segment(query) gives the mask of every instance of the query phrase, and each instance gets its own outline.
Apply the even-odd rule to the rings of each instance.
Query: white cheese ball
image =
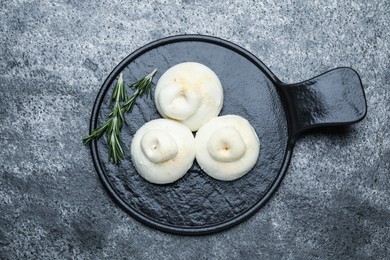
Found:
[[[163,118],[170,118],[179,121],[189,127],[191,131],[196,131],[205,123],[219,114],[222,108],[223,102],[223,89],[220,81],[216,74],[209,68],[202,64],[194,62],[185,62],[176,65],[167,70],[160,78],[157,84],[154,97],[157,109]]]
[[[131,145],[131,155],[133,164],[140,175],[146,180],[152,183],[159,184],[165,184],[173,182],[184,176],[193,163],[195,156],[195,141],[192,132],[184,125],[169,119],[156,119],[144,124],[134,135]]]
[[[197,133],[195,138],[196,146],[196,159],[202,169],[210,176],[218,180],[229,181],[237,179],[249,172],[255,165],[259,156],[260,146],[260,142],[255,131],[249,122],[245,119],[236,115],[228,115],[219,117],[212,119],[201,127]]]

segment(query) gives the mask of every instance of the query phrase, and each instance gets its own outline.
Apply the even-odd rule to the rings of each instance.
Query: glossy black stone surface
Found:
[[[303,132],[316,127],[333,126],[340,126],[355,123],[363,119],[367,112],[367,107],[365,95],[361,80],[357,72],[350,68],[337,68],[306,81],[294,84],[287,84],[281,83],[277,84],[277,89],[279,90],[289,118],[290,139],[293,141]]]
[[[133,216],[154,227],[180,234],[203,234],[221,230],[240,222],[255,212],[275,188],[279,176],[285,168],[289,158],[286,158],[288,138],[287,120],[278,94],[271,77],[261,70],[268,70],[249,53],[239,47],[220,39],[204,36],[177,36],[158,41],[144,47],[128,57],[112,72],[98,96],[92,118],[93,129],[98,118],[105,121],[110,109],[109,98],[119,72],[123,72],[125,82],[134,82],[136,78],[146,74],[154,68],[159,68],[155,81],[171,66],[187,61],[199,62],[211,68],[220,78],[224,91],[224,105],[220,115],[236,114],[246,118],[255,129],[261,141],[260,156],[255,166],[248,174],[236,181],[228,182],[214,180],[202,171],[196,162],[183,178],[172,184],[164,185],[155,185],[146,181],[136,172],[129,157],[118,167],[108,161],[106,140],[100,140],[97,146],[92,146],[94,160],[97,170],[110,194]],[[156,110],[153,99],[144,98],[139,101],[131,114],[125,117],[128,123],[123,129],[124,153],[130,156],[130,143],[135,132],[148,121],[161,117]]]
[[[97,170],[108,191],[121,206],[133,216],[154,227],[179,234],[203,234],[219,231],[241,222],[259,209],[276,189],[282,179],[290,159],[293,143],[300,132],[320,125],[346,125],[362,120],[366,113],[366,101],[360,79],[356,72],[348,68],[339,68],[302,83],[286,85],[281,82],[255,57],[240,47],[218,38],[198,35],[184,35],[166,38],[147,45],[129,56],[116,67],[104,84],[95,103],[91,122],[93,130],[105,120],[111,109],[109,97],[118,74],[123,71],[125,82],[133,82],[138,78],[155,68],[160,68],[156,79],[169,68],[179,63],[189,61],[202,63],[212,69],[221,80],[224,91],[224,105],[220,115],[236,114],[246,118],[255,129],[261,141],[260,155],[257,163],[248,174],[236,181],[226,182],[214,180],[204,173],[196,162],[183,178],[173,184],[163,185],[154,185],[142,179],[137,173],[129,158],[118,167],[108,161],[106,140],[99,141],[99,146],[93,144],[92,149],[93,159]],[[124,129],[123,141],[125,145],[124,152],[129,155],[129,145],[135,132],[146,122],[160,117],[151,99],[138,103]]]

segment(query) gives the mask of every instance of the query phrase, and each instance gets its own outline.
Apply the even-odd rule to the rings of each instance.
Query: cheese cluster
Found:
[[[229,181],[240,178],[252,169],[256,163],[259,155],[260,143],[255,131],[247,120],[237,115],[218,116],[222,108],[223,102],[223,88],[218,76],[209,68],[202,64],[194,62],[184,62],[176,65],[167,70],[160,78],[155,89],[154,100],[158,111],[163,118],[150,121],[140,128],[133,137],[131,151],[133,164],[140,175],[149,182],[157,184],[165,184],[173,182],[184,176],[191,166],[195,158],[204,172],[215,179]],[[192,133],[197,131],[195,139]]]

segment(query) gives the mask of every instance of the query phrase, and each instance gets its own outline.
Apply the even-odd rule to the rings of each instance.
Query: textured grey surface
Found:
[[[386,259],[390,254],[390,169],[390,69],[390,4],[386,1],[283,1],[261,1],[212,2],[208,1],[148,1],[142,2],[110,1],[104,4],[97,1],[38,1],[0,1],[0,246],[0,259],[62,258],[89,259],[109,258],[154,259],[249,259],[253,258],[276,259]],[[180,237],[153,230],[135,221],[114,204],[102,187],[95,173],[88,148],[81,144],[81,137],[87,133],[91,107],[100,86],[111,70],[128,54],[144,44],[162,37],[182,33],[198,33],[222,37],[240,45],[254,53],[283,81],[294,82],[304,80],[337,66],[351,66],[360,73],[365,88],[368,105],[368,114],[365,120],[346,129],[313,131],[299,138],[286,177],[278,191],[264,208],[247,221],[227,231],[213,235],[198,237]]]

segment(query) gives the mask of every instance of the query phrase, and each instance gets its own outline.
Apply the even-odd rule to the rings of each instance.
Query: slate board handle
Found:
[[[351,68],[345,67],[341,67],[329,71],[303,82],[292,84],[278,83],[277,87],[285,107],[288,118],[290,129],[290,137],[293,142],[297,136],[306,130],[317,127],[335,125],[348,125],[359,121],[363,119],[367,112],[367,107],[365,95],[361,80],[357,72]]]

